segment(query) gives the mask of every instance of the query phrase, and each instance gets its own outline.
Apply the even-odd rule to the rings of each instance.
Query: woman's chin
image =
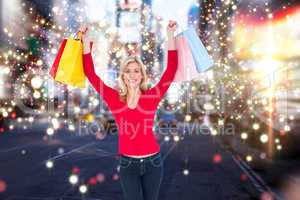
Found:
[[[140,86],[135,84],[133,85],[130,84],[126,86],[131,89],[135,89],[139,87]]]

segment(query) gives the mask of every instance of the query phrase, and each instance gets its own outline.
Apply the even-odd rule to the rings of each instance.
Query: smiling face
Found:
[[[138,88],[140,85],[143,77],[141,69],[141,66],[136,62],[130,62],[126,67],[124,71],[124,75],[123,78],[125,83],[128,88]]]

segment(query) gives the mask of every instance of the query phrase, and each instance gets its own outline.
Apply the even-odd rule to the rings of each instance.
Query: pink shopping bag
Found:
[[[179,35],[175,37],[176,41],[176,47],[178,54],[178,67],[177,71],[175,75],[174,82],[180,83],[186,81],[190,81],[195,78],[199,77],[200,73],[197,71],[196,66],[194,62],[193,56],[190,48],[188,42],[183,35]]]
[[[205,47],[200,39],[194,26],[190,26],[188,29],[180,33],[179,35],[183,35],[187,42],[191,51],[193,58],[197,71],[202,72],[204,72],[210,69],[214,65],[214,61],[213,60],[208,53],[206,47]]]

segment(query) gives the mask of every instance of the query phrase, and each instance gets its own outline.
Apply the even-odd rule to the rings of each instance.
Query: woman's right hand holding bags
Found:
[[[88,27],[84,25],[82,25],[79,30],[82,34],[83,51],[83,54],[86,54],[91,53],[92,46],[93,42],[90,39],[90,38],[87,33],[88,33]]]

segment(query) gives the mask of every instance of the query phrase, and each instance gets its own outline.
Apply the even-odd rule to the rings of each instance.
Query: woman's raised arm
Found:
[[[151,90],[155,90],[155,94],[158,95],[159,98],[162,98],[168,89],[170,85],[173,81],[177,70],[178,63],[178,59],[177,50],[170,50],[168,51],[167,60],[167,67],[158,83],[154,86],[156,87],[151,88]]]
[[[176,48],[175,41],[174,33],[177,27],[176,22],[174,21],[169,21],[167,32],[168,41],[167,42],[168,47],[167,58],[167,67],[158,83],[152,88],[149,90],[155,91],[155,95],[156,95],[160,98],[162,98],[165,93],[168,89],[170,85],[173,81],[178,67],[178,57]]]
[[[105,101],[108,104],[112,102],[118,98],[118,92],[114,89],[106,85],[100,77],[95,73],[95,69],[91,53],[91,42],[89,38],[86,34],[86,33],[88,29],[84,26],[79,29],[82,33],[83,51],[84,55],[83,56],[83,60],[84,72],[87,77],[89,81],[95,89],[102,97]]]
[[[94,65],[92,57],[91,52],[83,54],[83,58],[84,72],[87,77],[89,81],[95,89],[102,97],[106,102],[107,104],[115,99],[114,97],[118,98],[118,92],[114,89],[106,85],[101,79],[95,72]]]

